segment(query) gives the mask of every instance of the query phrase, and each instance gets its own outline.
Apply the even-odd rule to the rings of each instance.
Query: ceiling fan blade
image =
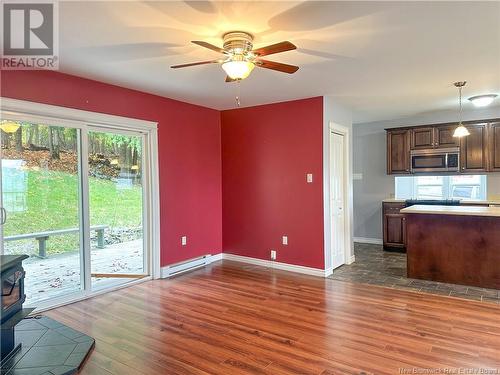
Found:
[[[212,44],[202,41],[192,41],[192,43],[212,50],[221,53],[225,53],[225,50]]]
[[[299,68],[298,66],[295,66],[276,62],[267,60],[257,60],[254,64],[258,67],[275,70],[278,71],[286,73],[291,74],[295,73]]]
[[[236,79],[232,79],[231,77],[227,76],[226,75],[225,82],[234,82],[239,80]]]
[[[297,47],[295,45],[288,41],[284,41],[279,43],[260,48],[252,51],[252,53],[253,53],[259,56],[264,56],[272,54],[279,53],[287,51],[296,49]]]
[[[211,61],[206,61],[191,63],[176,65],[170,67],[174,69],[188,67],[193,66],[207,64],[215,63],[219,63],[222,61],[220,60],[209,60]]]

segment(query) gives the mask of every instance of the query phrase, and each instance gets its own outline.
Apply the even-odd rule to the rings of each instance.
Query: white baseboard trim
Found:
[[[381,245],[383,244],[383,240],[382,239],[374,238],[356,237],[355,238],[354,236],[353,241],[359,243],[374,244]]]
[[[217,253],[219,254],[211,255],[207,260],[207,264],[213,263],[214,262],[219,261],[223,259],[223,253]]]
[[[267,260],[243,256],[227,253],[220,253],[213,255],[209,254],[170,265],[161,267],[161,278],[168,278],[204,267],[214,262],[222,260],[227,260],[262,266],[267,268],[276,269],[304,274],[319,277],[327,277],[333,274],[333,268],[325,269],[327,270],[321,269]],[[355,259],[353,254],[346,264],[350,264],[354,262]]]
[[[349,259],[347,263],[345,264],[349,265],[355,262],[355,255],[352,255]]]
[[[328,270],[314,268],[284,263],[274,261],[255,258],[226,253],[223,252],[222,259],[257,265],[269,268],[276,269],[293,272],[315,276],[320,277],[327,277]]]
[[[168,278],[174,276],[200,268],[222,259],[222,252],[214,255],[209,254],[177,263],[162,267],[161,268],[161,278]]]

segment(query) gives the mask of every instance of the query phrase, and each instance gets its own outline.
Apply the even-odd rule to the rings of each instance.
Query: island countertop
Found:
[[[496,217],[500,217],[500,207],[491,207],[469,206],[452,206],[430,205],[415,205],[400,210],[401,213],[406,214],[421,214],[444,215],[467,216],[475,216]]]

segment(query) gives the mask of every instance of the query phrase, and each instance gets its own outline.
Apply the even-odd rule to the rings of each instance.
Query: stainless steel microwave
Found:
[[[458,172],[460,168],[460,151],[458,147],[453,147],[449,148],[434,149],[412,150],[411,153],[411,173],[423,173],[446,172]]]

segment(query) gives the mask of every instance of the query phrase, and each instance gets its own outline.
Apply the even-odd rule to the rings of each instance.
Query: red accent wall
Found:
[[[1,96],[109,114],[154,121],[158,122],[159,145],[161,238],[161,266],[209,253],[220,253],[222,248],[221,203],[221,169],[220,112],[206,108],[99,82],[51,71],[2,71],[0,76],[1,84]],[[183,234],[188,236],[187,246],[180,246],[180,238]]]
[[[277,261],[287,263],[324,269],[323,210],[323,100],[319,97],[314,98],[225,111],[221,115],[222,126],[223,252],[269,260],[271,248],[277,250]],[[313,183],[306,184],[306,173],[313,173]],[[281,241],[283,235],[288,235],[288,246],[283,246]]]

